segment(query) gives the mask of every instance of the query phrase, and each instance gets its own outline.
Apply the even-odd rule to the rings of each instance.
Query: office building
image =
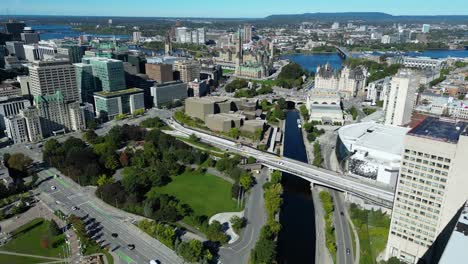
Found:
[[[407,133],[405,139],[404,148],[399,179],[396,190],[391,223],[386,252],[386,258],[394,257],[411,264],[416,263],[426,252],[442,231],[465,203],[468,198],[468,178],[465,173],[468,169],[468,139],[467,122],[457,122],[456,120],[428,117]]]
[[[427,69],[430,70],[439,70],[444,66],[445,60],[443,59],[435,59],[428,57],[415,57],[401,56],[397,56],[395,57],[389,58],[388,57],[387,62],[391,64],[400,64],[407,68]]]
[[[70,129],[74,131],[78,131],[86,129],[86,122],[91,119],[90,118],[90,111],[92,114],[93,110],[93,106],[89,104],[84,104],[82,105],[78,102],[73,102],[68,104],[68,108],[70,121]]]
[[[430,31],[430,25],[428,24],[423,24],[422,29],[422,33],[429,33]]]
[[[412,115],[413,108],[415,103],[417,90],[419,87],[419,76],[408,70],[400,70],[392,79],[389,93],[385,99],[383,108],[385,113],[385,124],[391,125],[402,126],[409,123]]]
[[[174,69],[180,73],[180,80],[187,83],[200,78],[200,71],[201,67],[199,63],[195,61],[176,61],[174,65]]]
[[[136,43],[140,43],[141,37],[141,32],[133,32],[133,42]]]
[[[80,97],[78,91],[75,70],[75,66],[69,63],[68,60],[62,60],[54,59],[56,60],[40,61],[35,61],[29,66],[30,84],[31,95],[36,96],[53,95],[58,91],[60,91],[63,98],[66,102],[75,101],[79,101]]]
[[[0,97],[0,130],[5,130],[5,126],[4,119],[6,117],[19,115],[20,111],[31,106],[30,100],[22,96],[19,96],[15,95],[17,96],[12,96]]]
[[[32,29],[29,27],[25,27],[23,32],[21,34],[21,40],[26,44],[35,44],[39,42],[40,41],[40,37],[39,33],[37,33]]]
[[[5,45],[0,45],[0,68],[4,68],[5,66],[5,58],[8,54],[8,50],[7,50]]]
[[[248,24],[246,24],[245,26],[244,24],[243,37],[244,43],[250,43],[250,42],[252,39],[252,25]]]
[[[209,87],[206,80],[203,81],[196,79],[193,81],[188,83],[188,95],[191,97],[201,97],[206,96],[209,92]]]
[[[15,21],[11,19],[9,21],[4,23],[3,26],[4,27],[4,31],[6,34],[10,34],[12,36],[12,40],[20,41],[21,39],[21,34],[26,26],[27,25],[23,22]]]
[[[93,75],[96,81],[96,89],[99,91],[111,92],[118,91],[126,89],[125,75],[123,63],[122,61],[113,59],[98,57],[93,57],[91,58],[84,58],[83,63],[91,65],[93,70]]]
[[[340,23],[338,22],[334,22],[331,27],[332,30],[335,30],[339,29],[340,25]]]
[[[206,28],[190,29],[186,27],[177,27],[175,33],[176,31],[176,42],[181,43],[182,43],[205,44],[206,40]]]
[[[61,45],[61,46],[57,48],[57,55],[68,59],[70,63],[80,63],[82,60],[83,55],[84,55],[82,47],[78,45],[71,45],[67,44],[65,45]]]
[[[71,130],[70,119],[67,103],[61,91],[58,91],[53,94],[45,95],[40,96],[40,95],[34,97],[34,106],[38,109],[41,122],[41,127],[43,135],[46,136],[54,135],[58,132],[63,132]]]
[[[54,46],[50,46],[34,44],[31,44],[27,45],[23,45],[24,49],[25,55],[26,60],[33,62],[38,60],[42,60],[46,59],[46,60],[55,58],[57,52],[57,48]]]
[[[101,91],[94,94],[96,114],[99,118],[100,117],[108,118],[109,120],[114,119],[117,115],[122,114],[133,114],[135,110],[144,109],[144,90],[137,88],[132,88],[130,89],[115,91]]]
[[[19,60],[23,60],[26,59],[24,46],[24,43],[20,41],[9,41],[5,43],[6,48],[8,51],[9,55],[13,56],[13,55],[17,57]]]
[[[3,121],[6,127],[5,129],[5,133],[13,142],[15,144],[25,143],[29,141],[28,133],[27,131],[26,120],[22,116],[16,115],[18,116],[14,116],[4,117],[4,121]]]
[[[159,83],[163,83],[173,81],[173,66],[169,64],[155,63],[148,63],[145,65],[146,73],[150,79],[157,81]]]
[[[76,78],[77,85],[80,96],[81,102],[94,103],[94,92],[98,91],[96,87],[95,80],[93,73],[93,67],[89,64],[81,63],[77,63],[73,65],[75,66]]]
[[[151,88],[151,94],[153,101],[154,107],[160,108],[164,106],[165,104],[173,102],[176,100],[183,100],[187,98],[187,83],[180,81],[174,81],[162,83],[157,83]]]
[[[8,79],[0,83],[0,97],[11,96],[17,96],[22,95],[21,89],[20,87],[20,83],[13,79]]]

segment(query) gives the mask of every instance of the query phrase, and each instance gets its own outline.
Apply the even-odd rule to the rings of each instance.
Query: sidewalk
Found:
[[[316,236],[316,248],[315,263],[326,264],[333,264],[333,259],[325,243],[325,235],[324,231],[325,229],[324,214],[324,210],[320,198],[318,194],[318,190],[314,188],[311,188],[313,199],[315,211]]]

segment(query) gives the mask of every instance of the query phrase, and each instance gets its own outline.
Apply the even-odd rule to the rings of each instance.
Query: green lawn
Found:
[[[158,193],[162,193],[174,196],[184,203],[188,204],[194,211],[196,215],[205,215],[209,217],[222,212],[233,212],[238,211],[236,203],[231,197],[231,188],[232,184],[214,175],[192,171],[193,172],[187,172],[178,176],[172,177],[172,182],[165,186],[153,188],[148,195],[151,195],[152,192]]]
[[[0,254],[0,263],[17,264],[24,264],[43,263],[53,261],[53,260],[42,259],[36,258],[26,257],[3,254]]]
[[[380,211],[371,211],[359,209],[352,203],[350,210],[350,215],[358,233],[360,244],[360,263],[367,264],[372,264],[377,263],[376,260],[377,256],[384,250],[386,245],[389,231],[390,221],[390,217]]]
[[[49,237],[48,236],[48,229],[49,221],[45,220],[41,218],[37,218],[32,221],[31,222],[20,227],[12,233],[13,239],[4,246],[0,248],[1,250],[27,254],[38,255],[48,257],[57,257],[61,254],[63,254],[62,248],[63,244],[55,248],[52,246],[54,241],[57,241],[64,238],[65,235],[63,234],[53,237]],[[45,249],[41,247],[40,242],[43,237],[48,237],[50,248]]]

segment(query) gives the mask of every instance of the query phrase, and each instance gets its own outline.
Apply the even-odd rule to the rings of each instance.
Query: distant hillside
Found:
[[[437,23],[441,22],[452,23],[468,23],[468,15],[459,15],[453,16],[449,15],[433,16],[394,16],[389,14],[378,12],[345,12],[341,13],[313,13],[295,14],[273,15],[264,18],[273,22],[295,22],[318,21],[338,21],[338,22],[354,20],[354,21],[377,22],[430,22]]]

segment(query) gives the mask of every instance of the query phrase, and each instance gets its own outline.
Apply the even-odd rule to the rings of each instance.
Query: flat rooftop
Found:
[[[114,91],[110,92],[104,91],[95,92],[94,95],[104,97],[114,97],[123,95],[127,94],[131,94],[140,93],[144,92],[144,90],[139,88],[131,88],[129,89]]]
[[[428,117],[417,125],[411,130],[408,133],[408,135],[425,138],[456,144],[462,134],[464,135],[468,135],[468,133],[466,129],[468,125],[468,122],[464,121],[457,121],[453,119],[445,119],[433,117]]]

